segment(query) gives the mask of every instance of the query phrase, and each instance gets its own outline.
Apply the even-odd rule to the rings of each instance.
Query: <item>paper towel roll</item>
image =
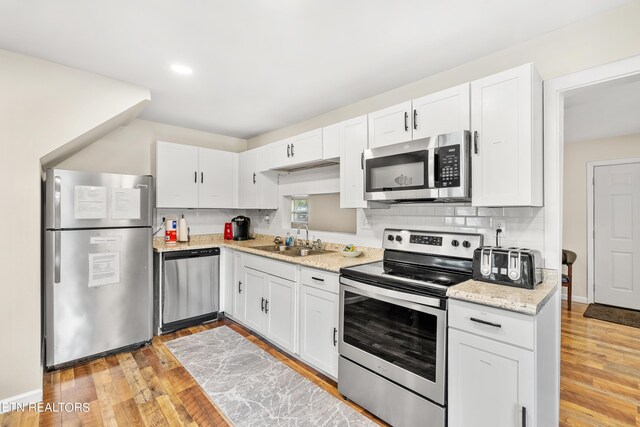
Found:
[[[186,220],[183,214],[179,221],[178,228],[178,241],[183,242],[187,242],[189,238],[189,235],[188,228]]]

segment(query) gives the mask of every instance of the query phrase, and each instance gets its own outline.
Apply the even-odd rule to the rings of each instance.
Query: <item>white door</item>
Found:
[[[244,208],[255,208],[257,204],[257,157],[255,149],[239,153],[239,207]]]
[[[470,130],[470,87],[469,82],[458,86],[413,100],[413,140],[454,132],[458,132],[464,130]]]
[[[471,99],[472,151],[472,202],[474,206],[541,206],[543,174],[542,165],[542,82],[531,64],[522,66],[471,82]]]
[[[300,286],[300,354],[303,360],[337,378],[337,331],[338,295],[325,291],[306,286]]]
[[[272,169],[276,169],[291,165],[292,160],[291,153],[291,143],[293,140],[292,138],[288,139],[272,143],[268,145],[269,149],[270,157],[270,166]]]
[[[534,364],[533,352],[450,328],[449,333],[449,401],[449,427],[499,427],[534,426]],[[523,423],[523,410],[527,421]]]
[[[340,208],[366,208],[368,203],[364,200],[363,173],[363,152],[367,149],[368,141],[367,135],[368,131],[367,122],[367,116],[365,115],[339,123],[340,153]]]
[[[294,346],[295,286],[295,282],[290,281],[272,276],[268,276],[268,295],[265,310],[267,314],[267,337],[284,348],[291,351],[295,351]]]
[[[300,165],[321,160],[322,160],[323,150],[323,140],[322,129],[320,128],[294,137],[291,143],[291,153],[292,165]]]
[[[374,148],[412,140],[412,126],[411,119],[412,105],[411,100],[403,103],[368,114],[369,138],[369,148]]]
[[[241,252],[234,252],[233,263],[234,272],[233,277],[234,281],[233,288],[234,292],[233,297],[233,317],[239,321],[244,321],[245,317],[245,312],[246,302],[245,298],[246,294],[246,286],[244,282],[244,270],[243,256]]]
[[[595,257],[594,273],[595,287],[594,300],[598,303],[640,310],[640,163],[595,167],[594,178],[594,221],[595,239],[594,243]]]
[[[267,276],[266,274],[249,268],[245,268],[244,275],[244,280],[245,304],[245,324],[258,332],[263,332],[265,323],[265,304],[266,300]]]
[[[199,184],[199,208],[233,208],[234,196],[233,176],[236,174],[234,158],[238,154],[230,152],[203,148],[199,148],[199,174],[198,178]]]
[[[198,185],[199,181],[198,170],[198,148],[191,146],[158,141],[156,155],[156,206],[163,208],[198,208]]]

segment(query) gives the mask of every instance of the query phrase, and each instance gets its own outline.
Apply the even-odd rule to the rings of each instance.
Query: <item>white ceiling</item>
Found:
[[[141,116],[151,120],[245,138],[297,122],[453,67],[622,4],[630,0],[320,0],[101,0],[0,0],[0,47],[60,63],[147,87],[152,90],[152,102]],[[193,67],[193,76],[180,76],[169,70],[170,65],[177,62]]]
[[[564,130],[566,143],[577,142],[625,135],[640,134],[640,75],[630,77],[592,86],[578,90],[565,98],[565,117]]]

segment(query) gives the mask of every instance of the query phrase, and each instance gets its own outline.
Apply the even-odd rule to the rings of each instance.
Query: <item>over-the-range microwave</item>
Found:
[[[425,202],[431,201],[446,202],[463,202],[471,200],[471,184],[470,173],[471,147],[469,131],[461,131],[365,150],[363,154],[364,182],[365,200],[390,203]]]

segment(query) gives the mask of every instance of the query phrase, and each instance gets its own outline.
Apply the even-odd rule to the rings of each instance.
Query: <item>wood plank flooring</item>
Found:
[[[92,409],[86,413],[56,413],[14,412],[0,416],[0,426],[103,426],[225,426],[229,423],[210,401],[208,397],[164,345],[165,341],[226,324],[333,395],[340,397],[334,382],[310,367],[283,354],[238,324],[226,320],[222,322],[186,329],[176,333],[154,338],[152,345],[133,351],[103,358],[67,369],[44,374],[44,402],[87,402]],[[569,313],[563,305],[562,320],[561,410],[560,426],[627,426],[640,425],[640,329],[584,318],[585,304],[573,303],[573,310]],[[354,408],[373,419],[366,411],[348,402]]]

